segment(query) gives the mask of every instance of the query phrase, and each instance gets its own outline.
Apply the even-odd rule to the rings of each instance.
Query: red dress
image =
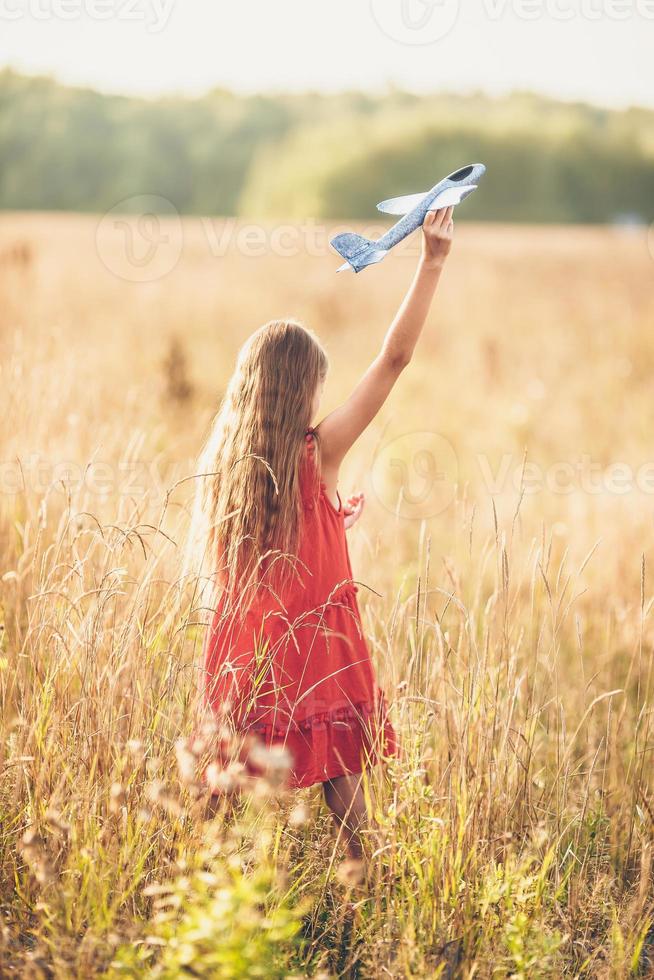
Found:
[[[339,510],[330,502],[316,464],[313,429],[306,434],[306,454],[300,476],[303,517],[299,541],[297,571],[281,595],[265,588],[238,621],[225,617],[222,596],[218,603],[204,649],[203,701],[219,716],[227,709],[239,732],[252,734],[268,745],[285,745],[292,759],[289,786],[305,787],[346,774],[362,772],[363,768],[397,752],[396,735],[388,719],[385,698],[379,687],[363,633],[346,540],[343,505],[339,495]]]

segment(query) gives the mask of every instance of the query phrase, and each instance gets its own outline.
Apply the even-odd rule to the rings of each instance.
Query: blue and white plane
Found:
[[[385,200],[377,205],[378,211],[403,217],[376,241],[372,241],[358,234],[349,232],[337,235],[331,241],[331,245],[347,261],[336,271],[342,271],[351,268],[356,272],[381,261],[391,249],[423,224],[426,216],[430,211],[459,204],[476,189],[486,170],[484,164],[476,163],[456,171],[439,182],[430,191]]]

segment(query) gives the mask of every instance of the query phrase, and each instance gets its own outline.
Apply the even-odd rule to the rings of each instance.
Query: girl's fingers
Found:
[[[428,212],[423,223],[429,227],[440,227],[445,209],[436,209]]]
[[[443,230],[447,229],[452,218],[454,208],[451,205],[450,207],[438,209],[438,210],[429,212],[425,219],[424,224],[431,228]]]
[[[344,507],[344,515],[346,528],[351,527],[358,519],[362,512],[365,501],[364,492],[351,495],[348,499]]]
[[[454,207],[450,206],[444,210],[442,225],[445,229],[452,218]]]

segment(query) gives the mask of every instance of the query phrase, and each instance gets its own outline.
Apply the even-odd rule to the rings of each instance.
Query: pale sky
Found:
[[[390,84],[416,91],[468,91],[480,88],[494,95],[515,89],[529,89],[568,99],[581,99],[612,106],[635,104],[654,106],[654,0],[229,0],[0,0],[0,65],[31,73],[53,74],[61,80],[111,91],[152,95],[181,92],[195,95],[218,85],[242,91],[380,89]]]

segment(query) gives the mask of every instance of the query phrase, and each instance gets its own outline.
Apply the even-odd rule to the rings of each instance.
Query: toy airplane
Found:
[[[346,261],[337,271],[342,271],[351,268],[356,272],[381,261],[393,247],[422,225],[428,212],[458,204],[475,190],[486,169],[483,164],[477,163],[463,168],[451,174],[426,192],[389,199],[378,204],[377,209],[385,213],[404,216],[376,242],[354,233],[345,233],[335,236],[330,243]]]

